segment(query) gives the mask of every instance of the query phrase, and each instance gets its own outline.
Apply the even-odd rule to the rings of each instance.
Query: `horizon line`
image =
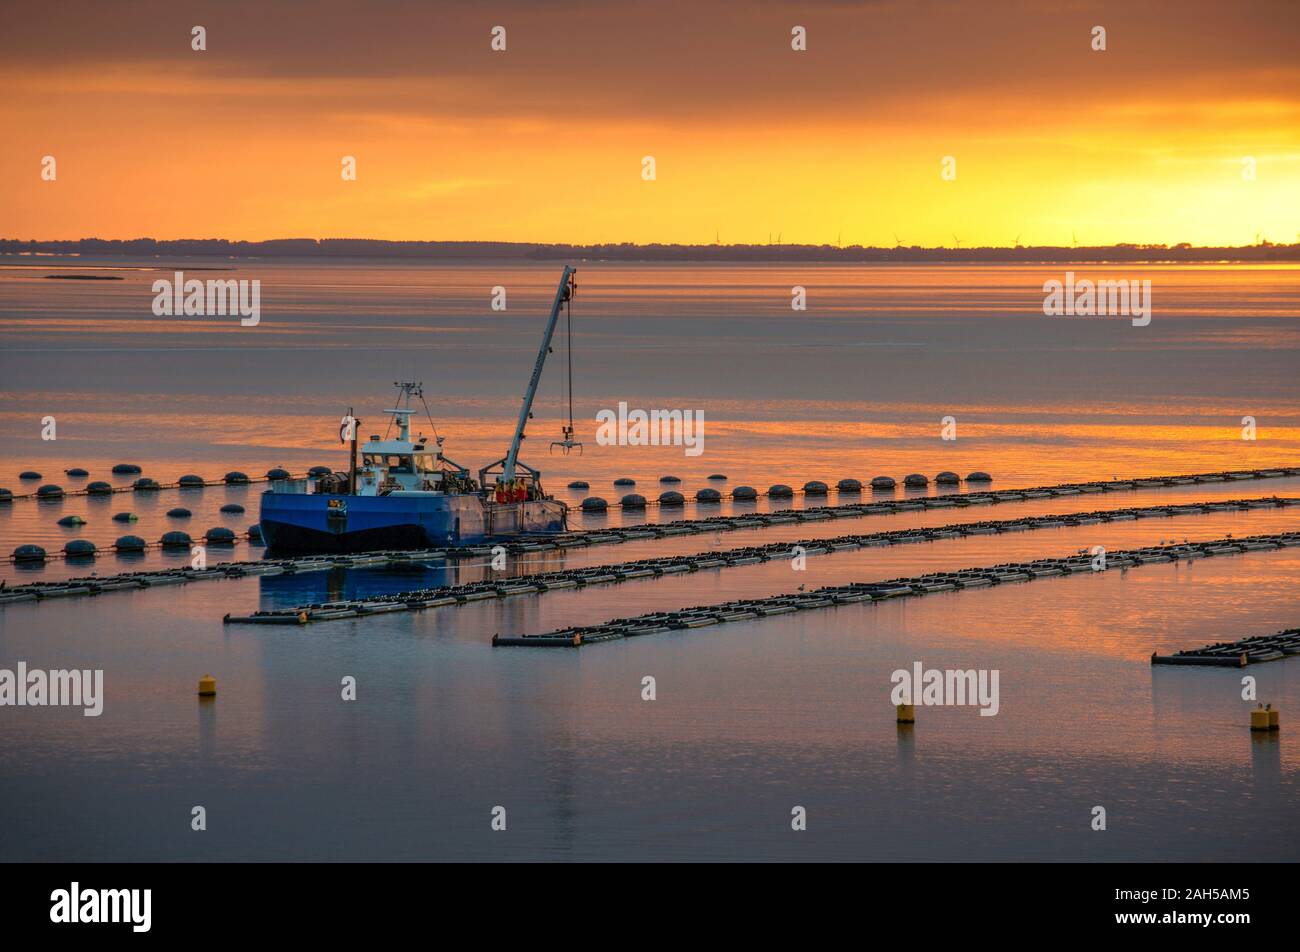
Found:
[[[102,255],[129,257],[157,257],[163,255],[231,257],[276,256],[448,258],[505,257],[549,259],[562,257],[673,261],[744,261],[773,262],[783,260],[835,262],[1015,262],[1020,263],[1107,260],[1197,262],[1228,261],[1300,261],[1300,243],[1276,244],[1264,239],[1253,245],[1206,245],[1123,242],[1105,245],[1025,245],[929,246],[897,244],[893,246],[790,243],[687,244],[672,242],[572,243],[463,240],[344,238],[282,238],[255,240],[216,238],[157,239],[149,237],[120,239],[84,238],[47,240],[0,238],[0,254],[20,257]]]

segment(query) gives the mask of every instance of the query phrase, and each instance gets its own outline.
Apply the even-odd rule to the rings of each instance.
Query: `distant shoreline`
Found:
[[[222,258],[391,258],[433,260],[493,259],[732,263],[752,262],[769,263],[827,262],[834,263],[997,263],[1014,264],[1119,262],[1142,263],[1217,263],[1300,262],[1300,244],[1285,245],[1268,243],[1234,247],[1208,247],[1123,244],[1107,246],[1071,247],[1052,246],[948,248],[915,246],[886,248],[863,246],[740,244],[736,245],[626,244],[581,245],[466,241],[392,241],[361,239],[282,239],[254,242],[213,239],[151,239],[109,240],[91,238],[42,242],[0,238],[0,254],[34,258],[107,256],[137,258],[212,256]]]

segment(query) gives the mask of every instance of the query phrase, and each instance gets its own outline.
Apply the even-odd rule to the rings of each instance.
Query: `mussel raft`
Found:
[[[797,550],[806,556],[849,551],[865,547],[928,542],[973,535],[1060,527],[1065,524],[1089,524],[1142,516],[1167,516],[1204,513],[1214,511],[1195,504],[1178,511],[1120,510],[1079,514],[1075,523],[1062,523],[1063,516],[1050,515],[972,524],[964,523],[921,529],[901,529],[861,535],[772,543],[729,550],[641,559],[631,562],[591,566],[537,574],[488,579],[461,585],[375,596],[367,599],[300,606],[290,609],[261,611],[227,621],[278,624],[286,617],[299,618],[301,622],[338,619],[381,612],[425,608],[487,598],[540,592],[710,569],[731,567],[792,558]],[[1287,502],[1300,505],[1299,498]]]
[[[808,591],[615,619],[600,625],[563,629],[543,634],[511,636],[498,634],[492,637],[492,646],[537,647],[572,647],[650,634],[693,629],[795,612],[903,597],[915,597],[1072,574],[1123,569],[1149,564],[1281,548],[1300,545],[1300,533],[1294,532],[1196,543],[1145,547],[1138,550],[1109,552],[1104,568],[1097,569],[1090,555],[1078,555],[966,569],[874,582],[856,582]]]

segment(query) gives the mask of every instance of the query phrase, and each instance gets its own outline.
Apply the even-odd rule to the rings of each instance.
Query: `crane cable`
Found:
[[[420,398],[435,439],[439,446],[441,445],[441,438],[438,433],[436,425],[432,418],[430,410],[424,395],[422,385],[418,392]]]

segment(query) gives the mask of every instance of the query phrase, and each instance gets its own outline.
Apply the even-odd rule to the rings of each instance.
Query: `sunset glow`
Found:
[[[1280,23],[1295,20],[1294,6],[1278,3],[1274,22],[1211,5],[1021,3],[994,10],[958,3],[746,4],[742,13],[669,2],[651,11],[591,4],[555,14],[536,4],[496,3],[489,9],[447,10],[402,3],[358,17],[359,5],[334,2],[298,9],[235,4],[195,13],[166,3],[119,9],[83,2],[30,13],[0,36],[5,144],[0,150],[0,194],[6,238],[343,237],[570,242],[800,243],[972,245],[1153,243],[1240,244],[1296,241],[1300,200],[1300,67]],[[507,51],[491,51],[489,30],[499,23],[509,30]],[[206,27],[207,50],[191,50],[192,20]],[[790,50],[794,24],[807,28],[808,51]],[[1108,30],[1104,53],[1089,46],[1095,23]],[[341,180],[340,161],[356,156],[357,181]],[[41,160],[56,157],[57,181],[42,181]],[[655,156],[657,179],[642,180],[642,157]],[[943,157],[955,158],[956,179],[940,178]]]

